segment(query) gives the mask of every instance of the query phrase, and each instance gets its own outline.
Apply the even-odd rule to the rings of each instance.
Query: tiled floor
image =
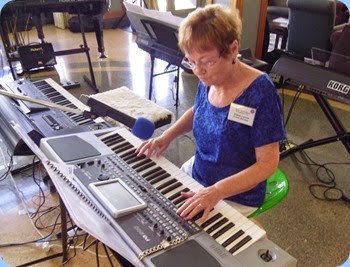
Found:
[[[321,184],[317,177],[324,178],[326,174],[324,169],[319,169],[312,163],[326,164],[333,172],[337,188],[343,191],[344,195],[350,197],[350,159],[349,154],[339,141],[338,142],[306,150],[307,154],[297,153],[281,160],[280,167],[288,176],[291,188],[287,197],[281,204],[259,216],[255,218],[265,228],[270,239],[298,260],[298,266],[304,267],[315,266],[338,266],[348,258],[350,250],[349,203],[342,201],[329,201],[316,199],[310,192],[310,186],[314,184]],[[148,54],[139,49],[135,43],[135,37],[128,28],[105,30],[104,34],[107,59],[98,59],[97,46],[93,33],[87,34],[96,82],[101,92],[123,86],[127,86],[140,96],[147,97],[148,91],[150,64]],[[334,131],[313,98],[303,93],[296,103],[286,128],[289,140],[294,143],[299,144],[311,139],[316,139],[334,135]],[[196,89],[197,78],[182,71],[180,79],[180,104],[178,108],[174,107],[173,90],[173,75],[163,75],[155,78],[153,100],[158,104],[171,110],[177,119],[192,104]],[[56,71],[35,73],[32,78],[50,77],[58,82],[71,81],[77,81],[81,83],[81,88],[70,90],[77,98],[82,94],[93,94],[94,92],[83,80],[83,75],[89,75],[87,67],[86,58],[83,54],[78,54],[57,58]],[[47,26],[44,30],[46,37],[46,41],[53,43],[55,50],[76,47],[81,44],[81,34],[73,34],[69,31],[58,29],[52,26]],[[179,166],[193,154],[195,145],[191,133],[180,138],[171,145],[165,154],[167,158]],[[0,190],[1,196],[0,209],[3,219],[18,203],[18,196],[13,196],[11,192],[15,190],[8,179],[0,182]],[[335,109],[337,114],[343,121],[345,128],[350,129],[349,113],[350,109],[347,105],[335,103]],[[286,117],[293,102],[295,92],[291,90],[280,91],[283,98]],[[28,179],[15,178],[21,191],[32,190],[27,188]],[[163,62],[157,61],[157,70],[160,71],[167,65]],[[317,194],[322,197],[323,187],[313,187]],[[96,261],[90,261],[83,266],[96,266]],[[28,198],[34,193],[25,191],[24,195]],[[156,135],[161,133],[167,126],[156,131]],[[1,223],[1,227],[6,233],[6,225]],[[7,79],[10,75],[5,75],[2,79]],[[14,262],[10,257],[7,262]],[[35,35],[31,40],[36,42]],[[4,253],[0,247],[0,255]]]

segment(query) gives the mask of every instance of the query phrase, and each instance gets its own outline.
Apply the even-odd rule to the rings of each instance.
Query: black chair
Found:
[[[331,50],[330,36],[334,30],[336,10],[336,0],[288,0],[287,3],[289,10],[288,38],[287,45],[287,52],[303,57],[311,58],[311,49],[314,47],[325,50]]]
[[[277,18],[281,18],[280,17],[288,19],[289,11],[287,5],[287,0],[270,0],[268,1],[267,14],[267,18],[269,22]]]
[[[281,20],[289,21],[288,20],[289,11],[287,5],[287,0],[269,0],[267,8],[267,15],[266,17],[264,38],[262,58],[264,59],[269,50],[270,44],[270,34],[275,34],[275,39],[274,50],[278,49],[280,39],[282,36],[282,40],[281,44],[280,49],[286,49],[286,44],[288,33],[287,27],[285,23],[281,23]]]

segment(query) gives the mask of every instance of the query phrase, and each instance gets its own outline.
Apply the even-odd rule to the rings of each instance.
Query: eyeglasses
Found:
[[[218,58],[215,60],[209,60],[207,61],[199,60],[198,63],[192,62],[194,61],[189,61],[188,58],[184,57],[181,63],[185,68],[193,70],[196,68],[200,67],[201,68],[208,69],[214,66],[216,62],[220,59],[221,55],[221,53]]]

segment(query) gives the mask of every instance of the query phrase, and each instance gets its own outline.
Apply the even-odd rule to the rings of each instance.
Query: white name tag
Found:
[[[256,109],[237,104],[233,103],[231,103],[230,110],[228,115],[228,119],[232,121],[238,122],[249,126],[252,126],[253,124],[256,112]]]

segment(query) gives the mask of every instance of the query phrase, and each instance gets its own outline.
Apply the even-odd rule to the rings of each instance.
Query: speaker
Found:
[[[43,44],[39,44],[23,46],[19,47],[18,50],[19,55],[21,64],[24,71],[28,71],[32,69],[47,67],[51,67],[57,63],[55,57],[53,48],[51,43],[41,43]]]

